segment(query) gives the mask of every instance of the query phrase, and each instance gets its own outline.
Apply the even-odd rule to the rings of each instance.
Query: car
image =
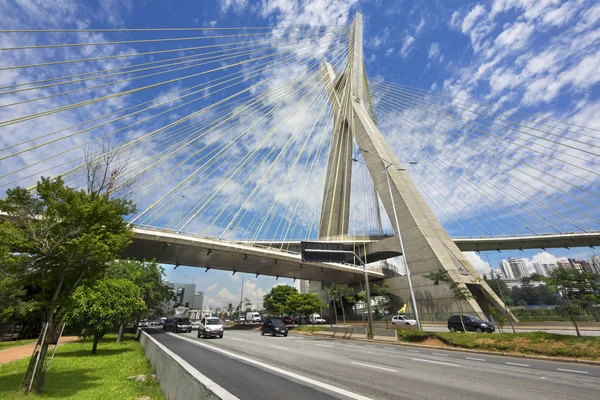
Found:
[[[197,332],[197,337],[206,339],[212,337],[216,337],[223,338],[224,331],[222,322],[219,318],[215,317],[205,317],[200,321],[200,325]]]
[[[236,324],[244,324],[245,322],[245,318],[243,317],[239,317],[234,320],[235,325]]]
[[[304,325],[308,324],[308,320],[306,317],[302,316],[297,316],[293,318],[293,323],[299,325]]]
[[[192,332],[192,325],[189,319],[184,317],[176,317],[174,318],[167,318],[163,326],[164,331],[170,329],[173,333],[184,332]]]
[[[495,327],[491,322],[483,320],[476,316],[468,315],[463,315],[464,328],[468,331],[482,333],[486,332],[488,333],[492,333],[495,331]],[[451,332],[462,331],[464,330],[460,315],[452,315],[448,320],[448,328]]]
[[[138,324],[139,327],[147,327],[149,326],[149,322],[146,320],[140,320]]]
[[[259,323],[263,320],[258,312],[247,312],[245,317],[246,323],[252,323],[250,324]]]
[[[272,336],[276,336],[281,333],[284,337],[288,337],[288,329],[283,322],[279,319],[271,318],[266,318],[261,328],[261,335],[270,334]]]
[[[282,317],[281,320],[285,325],[289,325],[293,324],[293,321],[291,317],[289,316],[284,316],[286,317]]]
[[[326,320],[322,318],[319,314],[315,313],[310,315],[309,314],[308,320],[310,323],[315,324],[325,324],[326,322]]]
[[[417,321],[413,319],[409,319],[406,315],[394,315],[391,321],[393,325],[417,325]]]

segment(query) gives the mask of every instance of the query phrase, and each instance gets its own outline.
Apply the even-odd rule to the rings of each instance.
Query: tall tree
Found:
[[[551,272],[550,277],[544,279],[550,288],[560,294],[566,310],[576,330],[577,336],[581,336],[576,319],[579,312],[578,303],[593,307],[600,303],[600,275],[586,272],[581,272],[574,269],[557,268]]]
[[[287,312],[293,315],[297,314],[304,315],[315,312],[315,310],[319,310],[323,305],[317,293],[307,293],[301,294],[296,292],[291,295],[286,299],[286,303],[283,309]]]
[[[286,305],[287,299],[291,296],[298,293],[297,288],[287,285],[277,285],[272,288],[270,292],[263,296],[263,306],[267,311],[271,315],[275,316],[279,316],[284,313],[284,308]]]
[[[162,306],[165,301],[176,300],[172,290],[163,284],[163,279],[165,275],[164,269],[153,260],[149,262],[132,260],[117,260],[111,262],[107,270],[106,276],[110,278],[119,278],[126,279],[132,282],[140,289],[140,293],[147,307],[142,314],[134,316],[135,321],[148,316],[155,318],[162,313]],[[121,341],[124,329],[124,324],[128,321],[122,320],[119,329],[119,333],[116,340],[117,344]]]
[[[337,323],[337,311],[336,302],[339,302],[342,310],[343,318],[343,322],[345,326],[346,320],[346,316],[344,304],[344,300],[350,300],[347,302],[352,303],[351,297],[354,290],[345,284],[339,284],[333,283],[328,287],[326,289],[329,295],[333,298],[334,302],[334,308],[336,311],[336,325]]]
[[[433,281],[435,287],[440,284],[450,291],[457,307],[459,308],[461,324],[465,333],[466,331],[463,318],[463,310],[461,302],[464,300],[469,300],[474,298],[471,292],[465,287],[460,285],[451,278],[447,270],[440,270],[422,275],[427,279]]]
[[[5,199],[0,200],[0,211],[7,215],[0,222],[0,242],[4,243],[9,253],[2,255],[1,259],[11,259],[7,265],[10,274],[18,279],[24,286],[37,288],[31,296],[39,305],[49,326],[48,338],[54,337],[55,322],[68,300],[79,284],[92,282],[103,275],[108,262],[114,259],[132,241],[133,233],[122,217],[135,211],[132,203],[119,199],[111,199],[93,192],[89,193],[67,187],[60,177],[56,179],[42,178],[34,192],[22,188],[8,189]],[[21,386],[27,392],[33,371],[36,357],[32,358]],[[37,370],[42,371],[50,340],[41,345]],[[43,388],[43,374],[35,374],[32,390],[40,392]]]
[[[77,288],[72,297],[72,303],[64,319],[69,325],[81,327],[81,336],[93,336],[93,345],[91,353],[96,354],[98,342],[104,334],[111,331],[124,320],[129,320],[139,315],[148,309],[141,296],[139,287],[129,280],[125,279],[115,279],[105,278],[90,286],[85,285]]]
[[[376,310],[382,315],[386,322],[386,328],[389,322],[387,317],[392,313],[391,291],[389,290],[390,284],[386,282],[382,285],[374,284],[372,285],[372,289],[373,295],[379,298],[377,303]]]

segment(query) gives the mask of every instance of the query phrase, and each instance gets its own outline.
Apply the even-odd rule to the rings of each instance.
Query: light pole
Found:
[[[420,320],[413,289],[411,276],[407,261],[406,260],[406,256],[399,224],[398,217],[393,196],[389,174],[389,168],[395,164],[389,163],[382,159],[383,162],[387,164],[382,171],[376,171],[380,173],[385,172],[393,210],[396,227],[396,230],[402,254],[402,259],[408,282],[411,301],[411,304],[415,315],[415,319],[419,330],[422,330]],[[355,158],[351,160],[364,164],[369,168],[373,168],[366,163],[362,162]],[[411,160],[408,164],[415,165],[418,163]],[[398,168],[399,171],[405,171],[405,168]],[[366,150],[360,149],[363,152],[369,153]]]

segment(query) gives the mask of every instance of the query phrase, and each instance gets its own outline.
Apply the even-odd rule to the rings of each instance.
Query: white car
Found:
[[[417,321],[413,319],[409,319],[406,315],[394,315],[391,321],[393,325],[417,325]]]
[[[198,339],[201,337],[205,339],[212,337],[216,337],[223,338],[223,331],[224,331],[222,322],[219,318],[213,317],[207,317],[202,319],[198,328],[197,335]]]

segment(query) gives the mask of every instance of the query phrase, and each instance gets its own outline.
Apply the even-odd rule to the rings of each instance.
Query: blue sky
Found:
[[[347,30],[333,28],[349,24],[357,10],[364,14],[364,57],[378,124],[401,161],[419,160],[409,173],[451,236],[474,236],[539,233],[599,229],[598,151],[600,120],[600,5],[593,1],[360,1],[320,0],[298,1],[271,0],[157,1],[45,1],[7,0],[0,5],[2,29],[83,28],[201,28],[268,27],[311,26],[308,31],[332,34],[313,42],[306,55],[299,50],[292,55],[306,67],[286,72],[283,77],[296,83],[289,89],[277,75],[288,65],[284,55],[266,59],[267,70],[244,81],[245,88],[270,77],[274,83],[266,89],[251,90],[251,96],[269,95],[260,105],[273,112],[266,125],[223,153],[220,159],[139,219],[142,223],[176,229],[193,215],[185,231],[250,239],[259,225],[259,237],[308,237],[314,234],[314,210],[318,208],[327,143],[323,138],[331,129],[331,118],[322,89],[306,84],[310,95],[287,95],[317,73],[310,60],[340,61]],[[115,136],[122,144],[164,127],[235,93],[243,86],[222,90],[203,88],[202,84],[237,71],[249,75],[258,62],[235,69],[224,69],[102,102],[1,128],[0,144],[19,151],[44,142],[37,135],[67,128],[93,117],[104,122],[103,115],[143,102],[174,100],[158,110],[166,114],[140,123],[145,113],[0,161],[0,171],[10,171],[39,162],[36,166],[0,179],[2,186],[30,185],[45,168],[56,167],[45,174],[64,173],[81,161],[81,149],[52,159],[47,157],[122,127]],[[195,141],[205,147],[197,155],[190,145],[142,177],[143,195],[135,198],[142,211],[173,189],[180,178],[189,175],[194,160],[209,157],[234,139],[234,122],[253,123],[261,115],[253,105],[229,123]],[[148,52],[197,46],[199,41],[189,41],[10,52],[0,63],[5,66],[110,55],[116,52]],[[0,109],[0,121],[160,82],[202,70],[190,68],[139,79],[131,72],[119,84]],[[3,47],[161,38],[235,33],[219,31],[56,34],[0,34]],[[218,305],[239,301],[239,277],[218,271],[166,266],[170,281],[196,281],[198,290],[206,291],[207,304]],[[371,187],[360,165],[353,179],[352,232],[376,231],[371,204],[365,198]],[[74,63],[49,69],[0,70],[0,87],[87,72],[89,67]],[[490,260],[495,267],[500,258],[523,257],[533,260],[570,256],[588,258],[590,249],[558,249],[547,252],[537,251],[489,253]],[[177,136],[175,128],[140,143],[141,152],[133,158],[138,171],[173,143],[163,138]],[[95,69],[131,68],[135,64],[191,54],[182,50],[178,53],[97,61]],[[262,277],[248,280],[245,293],[255,302],[275,284],[291,280]],[[58,93],[50,88],[0,97],[3,105]],[[256,144],[256,160],[221,186],[222,181]],[[197,84],[207,96],[188,105],[176,94]],[[207,123],[218,116],[217,109],[199,114],[180,126]],[[482,272],[487,257],[469,253],[469,260]],[[277,140],[269,146],[259,146],[264,134],[271,131]],[[242,108],[248,98],[232,100],[229,115]],[[283,86],[288,99],[278,104],[276,89]],[[319,115],[314,130],[308,119],[294,116]],[[283,171],[291,166],[302,172],[288,178]],[[221,46],[239,39],[227,38],[210,41]],[[506,128],[508,120],[524,125],[527,129]],[[306,148],[297,159],[292,149]],[[390,222],[384,218],[384,230],[391,231]],[[171,174],[159,175],[182,162]],[[81,176],[74,173],[70,182],[78,182]],[[283,217],[293,210],[294,220]],[[260,183],[265,191],[252,191]],[[201,68],[216,68],[217,62]],[[237,201],[253,195],[249,202]],[[516,108],[520,113],[502,112]]]

